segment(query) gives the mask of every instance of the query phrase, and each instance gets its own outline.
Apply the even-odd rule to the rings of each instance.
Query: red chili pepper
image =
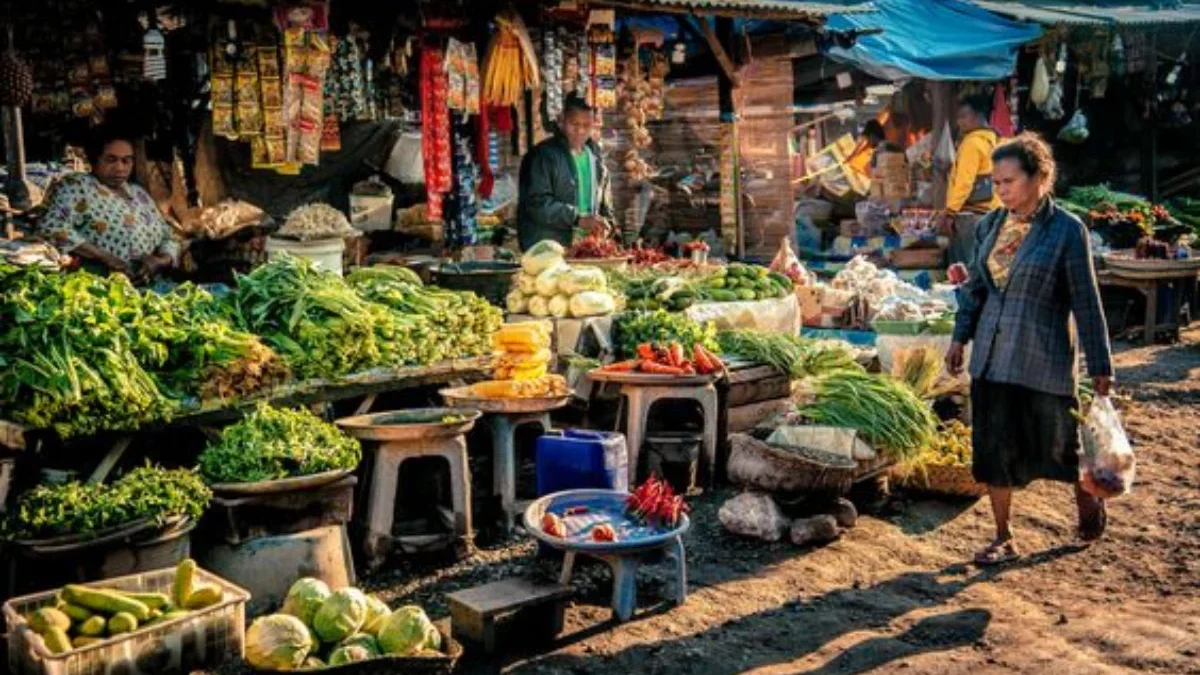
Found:
[[[564,511],[564,515],[567,516],[581,515],[582,514],[588,513],[589,510],[587,506],[576,506],[568,508]]]

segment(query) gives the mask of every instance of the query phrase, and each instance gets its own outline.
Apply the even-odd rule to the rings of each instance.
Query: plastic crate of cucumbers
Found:
[[[137,675],[142,673],[185,672],[198,668],[216,666],[243,655],[247,591],[197,567],[189,558],[176,567],[90,583],[74,585],[9,600],[2,608],[8,629],[9,671],[21,675],[86,675],[119,672]]]

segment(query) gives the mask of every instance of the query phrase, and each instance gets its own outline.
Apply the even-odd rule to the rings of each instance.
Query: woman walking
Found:
[[[992,155],[994,186],[1003,205],[980,220],[974,258],[969,265],[969,278],[961,288],[952,344],[946,356],[948,370],[955,374],[962,371],[966,343],[973,343],[970,361],[974,478],[988,485],[997,538],[975,556],[977,564],[992,565],[1012,560],[1020,556],[1010,526],[1012,492],[1041,478],[1075,485],[1081,539],[1089,542],[1102,536],[1107,520],[1104,502],[1083,491],[1078,484],[1078,447],[1075,336],[1069,321],[1073,315],[1096,395],[1108,395],[1112,381],[1111,353],[1086,228],[1077,218],[1057,207],[1051,196],[1057,169],[1049,146],[1036,135],[1024,134],[996,149]]]

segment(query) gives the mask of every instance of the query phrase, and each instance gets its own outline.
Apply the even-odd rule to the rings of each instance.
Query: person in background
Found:
[[[1019,556],[1010,525],[1013,491],[1039,479],[1073,484],[1079,515],[1079,533],[1084,542],[1100,538],[1107,525],[1105,503],[1084,491],[1079,483],[1076,332],[1086,354],[1086,363],[1097,397],[1110,394],[1113,370],[1110,345],[1086,227],[1076,217],[1058,207],[1051,198],[1056,170],[1051,148],[1039,137],[1026,133],[994,150],[994,182],[1003,206],[986,215],[979,223],[979,238],[966,281],[959,289],[959,307],[945,365],[951,374],[961,373],[966,343],[973,343],[970,365],[974,479],[988,486],[997,537],[974,558],[979,565],[999,564]],[[1073,316],[1077,331],[1069,326]]]
[[[870,150],[870,165],[873,170],[876,166],[878,157],[881,153],[902,152],[902,148],[894,143],[889,142],[883,124],[874,119],[867,122],[864,126],[862,136]]]
[[[993,173],[992,153],[999,141],[999,135],[988,126],[990,100],[984,96],[971,96],[962,100],[957,110],[956,125],[961,137],[949,183],[945,210],[940,229],[943,234],[951,237],[949,252],[950,263],[968,263],[975,247],[977,223],[982,216],[1001,205],[993,186]]]
[[[518,236],[520,247],[524,250],[543,240],[552,240],[569,247],[577,229],[596,234],[606,234],[613,214],[609,191],[609,175],[597,146],[592,138],[594,116],[592,110],[583,99],[571,95],[566,99],[559,132],[534,147],[522,160],[519,175]]]
[[[137,283],[145,283],[177,265],[180,249],[172,234],[172,229],[149,194],[141,187],[130,181],[134,165],[134,144],[131,136],[113,127],[101,127],[94,131],[85,149],[92,173],[76,173],[65,175],[52,185],[46,197],[40,228],[49,238],[69,253],[82,259],[85,267],[97,272],[121,272]]]

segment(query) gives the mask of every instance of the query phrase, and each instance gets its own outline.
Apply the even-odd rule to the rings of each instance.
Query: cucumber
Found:
[[[152,610],[161,610],[171,604],[171,600],[165,593],[139,592],[120,592],[121,595],[143,603]]]
[[[109,614],[116,614],[122,612],[128,613],[138,620],[148,620],[150,615],[150,609],[143,603],[108,590],[92,589],[75,585],[67,585],[62,590],[63,598],[69,603],[78,605],[95,612]]]
[[[59,605],[58,609],[68,616],[72,620],[78,622],[82,622],[92,617],[94,613],[86,608],[64,602]]]
[[[184,608],[190,610],[197,610],[207,608],[220,602],[223,598],[223,591],[218,587],[214,585],[205,585],[198,588],[192,593],[184,604]]]
[[[741,300],[756,300],[756,291],[746,288],[744,288],[737,291],[737,298]]]
[[[94,637],[103,636],[107,627],[107,620],[102,616],[94,615],[79,625],[77,629],[77,633],[82,636],[89,637]]]
[[[729,290],[722,290],[718,289],[710,292],[710,295],[714,301],[723,302],[730,302],[735,301],[739,298],[736,292]]]
[[[131,614],[127,612],[119,612],[108,620],[107,626],[109,635],[114,636],[134,631],[138,626],[138,620]]]
[[[103,642],[105,638],[97,636],[84,636],[80,635],[71,640],[71,645],[73,649],[82,649],[89,646]]]
[[[52,627],[42,635],[46,646],[52,654],[59,654],[72,650],[71,642],[65,631],[57,627]]]
[[[63,612],[51,607],[44,607],[35,611],[28,616],[27,620],[31,629],[40,634],[44,635],[51,629],[56,628],[65,632],[70,629],[71,623],[70,617]]]
[[[186,601],[194,591],[195,577],[197,566],[195,562],[190,558],[182,561],[177,565],[175,577],[172,590],[173,604],[178,607],[183,607]],[[142,617],[143,620],[148,619],[148,617]]]
[[[727,279],[723,278],[717,278],[711,279],[705,284],[709,288],[724,288],[727,283]]]

